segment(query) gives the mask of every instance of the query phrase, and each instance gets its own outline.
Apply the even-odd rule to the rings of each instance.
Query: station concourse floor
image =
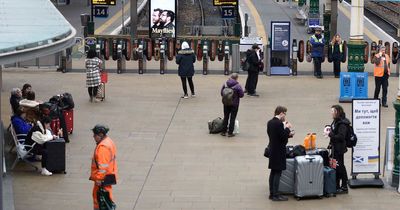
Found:
[[[400,204],[399,194],[387,183],[383,189],[366,188],[362,189],[350,189],[349,194],[328,198],[297,201],[289,195],[289,202],[273,202],[268,199],[268,160],[262,156],[267,141],[266,122],[273,117],[274,108],[279,104],[288,107],[287,118],[293,124],[296,134],[289,144],[300,144],[308,132],[317,132],[317,146],[326,148],[328,141],[322,135],[323,127],[331,122],[330,106],[338,103],[339,81],[332,76],[325,76],[323,80],[308,76],[268,76],[260,75],[257,90],[261,97],[245,96],[241,101],[238,117],[240,124],[240,134],[232,138],[208,134],[207,121],[223,115],[219,91],[228,76],[218,75],[194,75],[196,98],[181,99],[182,92],[180,80],[176,74],[110,74],[106,90],[106,101],[99,103],[90,103],[85,85],[85,73],[60,73],[53,70],[7,70],[3,71],[3,82],[1,112],[5,126],[9,123],[10,107],[8,102],[9,92],[13,87],[20,87],[25,83],[31,83],[38,99],[46,101],[53,95],[69,91],[73,96],[75,102],[74,117],[74,131],[67,146],[67,174],[55,174],[50,177],[42,176],[23,163],[19,163],[14,171],[8,171],[13,180],[15,209],[43,210],[92,209],[91,191],[93,183],[88,180],[90,169],[91,158],[95,145],[90,129],[97,123],[104,123],[110,126],[109,136],[116,142],[118,151],[117,158],[119,169],[118,185],[114,186],[114,197],[119,209],[151,210],[156,209],[168,210],[185,209],[212,210],[265,209],[297,210],[324,209],[372,209],[397,209]],[[391,77],[388,96],[389,108],[381,108],[381,168],[383,164],[384,143],[386,127],[394,126],[395,112],[391,102],[395,100],[398,83],[398,77]],[[342,103],[348,117],[351,118],[351,103]],[[349,151],[345,157],[348,174],[351,170],[350,163],[351,155]],[[369,76],[369,96],[373,95],[374,80]],[[240,75],[239,82],[244,86],[246,75]],[[381,177],[386,182],[388,178]]]

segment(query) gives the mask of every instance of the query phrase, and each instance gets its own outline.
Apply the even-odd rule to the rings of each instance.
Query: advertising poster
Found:
[[[290,34],[290,22],[272,22],[272,50],[275,51],[288,51],[290,50],[289,46]]]
[[[167,37],[171,38],[175,38],[176,24],[176,4],[175,0],[150,0],[150,19],[149,23],[150,31],[150,36],[153,38]]]
[[[352,158],[352,172],[357,174],[358,173],[380,173],[380,154],[379,150],[380,146],[380,107],[379,100],[372,99],[360,100],[353,100],[352,118],[353,118],[352,122],[354,131],[356,134],[358,139],[357,144],[353,149]]]

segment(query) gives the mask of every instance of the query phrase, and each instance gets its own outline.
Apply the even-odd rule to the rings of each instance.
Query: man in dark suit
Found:
[[[246,54],[246,60],[250,65],[248,71],[248,76],[247,78],[245,87],[249,96],[259,96],[256,92],[256,88],[258,80],[259,68],[259,67],[261,63],[260,50],[259,46],[256,43],[252,45],[252,49],[247,51]]]
[[[267,124],[267,131],[269,138],[269,154],[270,152],[269,160],[269,164],[268,168],[271,169],[269,180],[269,184],[270,192],[269,199],[276,201],[286,201],[289,199],[286,197],[278,194],[280,178],[282,171],[286,169],[286,145],[288,142],[288,138],[293,137],[294,133],[291,131],[292,125],[285,120],[286,116],[287,108],[282,106],[278,106],[275,110],[275,115]]]

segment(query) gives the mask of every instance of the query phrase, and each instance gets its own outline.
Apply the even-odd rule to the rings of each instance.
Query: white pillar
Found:
[[[353,40],[363,40],[363,36],[364,18],[364,0],[352,0],[351,3],[351,12],[350,31],[350,39]]]

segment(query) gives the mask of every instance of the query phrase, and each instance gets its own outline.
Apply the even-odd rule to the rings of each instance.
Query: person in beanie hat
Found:
[[[187,99],[188,97],[186,80],[188,81],[191,92],[191,97],[195,97],[194,85],[193,82],[192,78],[194,75],[194,66],[193,64],[195,63],[196,59],[193,49],[192,48],[191,50],[189,45],[186,41],[182,42],[181,49],[178,53],[176,57],[176,64],[178,64],[179,65],[178,70],[178,74],[181,79],[184,95],[181,97]]]

